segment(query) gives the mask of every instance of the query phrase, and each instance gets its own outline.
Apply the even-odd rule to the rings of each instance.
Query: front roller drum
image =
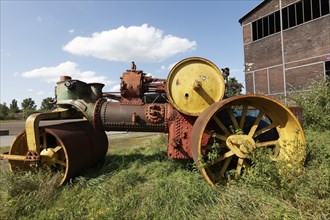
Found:
[[[197,119],[192,130],[192,138],[190,147],[194,161],[201,169],[202,175],[209,184],[212,185],[222,182],[226,178],[227,172],[233,170],[237,177],[240,175],[243,170],[251,166],[251,157],[257,148],[269,148],[273,154],[271,158],[275,161],[280,161],[285,167],[291,167],[298,164],[303,164],[306,156],[305,147],[305,138],[301,127],[297,119],[289,109],[279,102],[266,96],[254,95],[242,95],[222,100],[209,106]],[[280,166],[278,171],[281,172]]]
[[[39,154],[40,158],[39,162],[19,161],[9,160],[12,171],[25,170],[29,170],[34,167],[39,166],[51,171],[58,172],[60,173],[60,177],[58,185],[61,185],[68,180],[78,175],[82,170],[92,166],[105,157],[108,147],[108,140],[104,131],[95,131],[91,124],[87,121],[80,121],[40,127],[40,150]],[[11,147],[9,154],[16,155],[25,155],[29,154],[27,144],[26,133],[25,131],[17,136]]]

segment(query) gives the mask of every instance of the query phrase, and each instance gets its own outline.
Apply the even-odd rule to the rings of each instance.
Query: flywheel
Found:
[[[178,62],[171,70],[168,76],[166,86],[166,93],[170,102],[176,109],[185,114],[192,116],[197,116],[205,110],[210,105],[221,100],[224,96],[225,86],[221,71],[219,70],[217,66],[210,61],[206,59],[198,57],[191,57]]]
[[[302,128],[297,119],[289,109],[279,102],[266,96],[254,95],[242,95],[222,100],[209,106],[197,119],[192,130],[192,138],[190,147],[194,161],[201,169],[202,175],[209,184],[212,185],[222,182],[226,177],[227,172],[233,170],[238,177],[244,169],[247,169],[250,165],[250,157],[257,148],[270,148],[273,153],[272,158],[276,161],[282,161],[290,167],[295,164],[303,164],[306,156],[305,147],[305,140]]]

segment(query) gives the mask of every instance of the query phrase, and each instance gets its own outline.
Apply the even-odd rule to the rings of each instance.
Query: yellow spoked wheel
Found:
[[[73,122],[41,127],[39,129],[40,147],[40,151],[30,157],[41,157],[37,162],[9,160],[12,171],[25,170],[29,170],[35,167],[41,167],[59,174],[58,185],[61,185],[69,179],[78,175],[84,169],[93,165],[102,159],[106,154],[108,146],[108,141],[105,133],[95,131],[88,121],[82,121],[78,122]],[[16,138],[11,147],[9,154],[16,155],[29,155],[29,151],[27,145],[26,133],[25,131],[16,137]]]
[[[273,151],[273,160],[285,162],[289,166],[299,163],[304,163],[305,157],[305,138],[301,126],[296,118],[289,109],[279,102],[268,97],[257,95],[242,95],[220,101],[211,105],[199,116],[194,125],[192,132],[191,149],[194,161],[201,169],[202,175],[211,186],[221,182],[228,171],[235,170],[237,175],[250,166],[250,155],[258,148],[271,148]]]

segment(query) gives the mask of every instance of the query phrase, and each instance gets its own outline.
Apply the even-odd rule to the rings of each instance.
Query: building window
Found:
[[[329,14],[330,8],[329,4],[329,0],[302,0],[298,2],[288,6],[282,9],[282,24],[283,30],[299,25],[303,23],[320,17]],[[252,22],[252,32],[253,41],[257,40],[262,38],[279,32],[281,27],[280,22],[280,12],[279,10],[269,15]]]
[[[325,75],[328,77],[330,77],[330,61],[326,61],[325,64]]]

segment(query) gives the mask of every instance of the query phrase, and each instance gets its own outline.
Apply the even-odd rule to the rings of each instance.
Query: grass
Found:
[[[225,184],[212,188],[206,184],[202,177],[190,162],[167,159],[166,135],[154,135],[148,138],[126,141],[115,140],[111,146],[103,164],[84,171],[81,175],[59,189],[55,187],[56,177],[42,171],[35,173],[30,172],[11,174],[2,161],[0,172],[0,219],[264,219],[329,219],[330,205],[329,188],[330,166],[330,132],[314,132],[309,130],[305,132],[308,142],[306,163],[301,174],[289,178],[278,175],[275,166],[267,157],[267,152],[261,152],[256,157],[254,166],[237,181],[230,180]]]

